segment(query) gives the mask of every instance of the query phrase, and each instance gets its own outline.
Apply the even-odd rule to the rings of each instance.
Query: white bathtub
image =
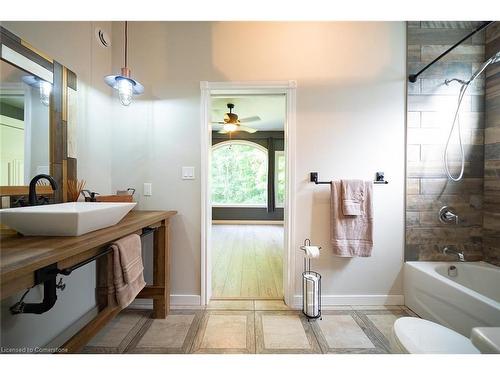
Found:
[[[405,304],[421,317],[441,324],[469,337],[473,327],[484,326],[500,326],[500,268],[484,262],[416,262],[406,262],[404,268],[404,286]],[[448,275],[449,266],[456,266],[457,274],[454,278]]]

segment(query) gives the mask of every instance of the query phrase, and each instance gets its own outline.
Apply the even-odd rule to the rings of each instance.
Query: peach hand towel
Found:
[[[361,205],[362,215],[352,216],[345,215],[342,209],[342,189],[340,181],[331,181],[331,240],[333,247],[334,255],[342,257],[367,257],[371,256],[373,245],[373,217],[372,194],[372,181],[363,182],[365,195]]]
[[[363,215],[363,203],[365,195],[365,185],[364,181],[360,180],[341,180],[342,208],[343,214],[347,216],[356,216]]]
[[[144,278],[143,271],[144,269],[142,261],[142,249],[140,235],[133,234],[120,239],[111,245],[113,249],[113,277],[114,291],[116,302],[121,308],[125,308],[131,303],[146,284]]]

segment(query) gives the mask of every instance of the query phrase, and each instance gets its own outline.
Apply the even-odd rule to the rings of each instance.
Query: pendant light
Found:
[[[128,23],[129,22],[125,21],[125,35],[124,58],[125,66],[121,68],[121,75],[109,75],[104,78],[105,81],[109,86],[118,91],[120,101],[122,105],[127,106],[131,103],[133,95],[141,95],[144,91],[144,87],[137,81],[131,78],[131,72],[127,65],[128,31]]]
[[[34,76],[23,76],[22,81],[28,85],[39,89],[40,95],[40,101],[43,105],[48,106],[50,105],[50,96],[52,89],[52,84],[38,77]]]

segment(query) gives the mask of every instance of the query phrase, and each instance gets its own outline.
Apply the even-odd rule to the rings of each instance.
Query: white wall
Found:
[[[111,33],[111,23],[73,22],[2,22],[2,26],[17,35],[75,72],[78,77],[78,178],[87,180],[87,188],[103,193],[109,193],[111,189],[111,146],[110,142],[111,128],[110,91],[103,81],[103,76],[111,72],[111,50],[99,47],[95,41],[93,29],[99,25]],[[30,346],[43,345],[54,339],[64,330],[75,323],[95,306],[95,265],[91,264],[76,271],[69,277],[64,278],[67,286],[64,292],[59,292],[56,307],[42,315],[11,316],[7,308],[17,301],[18,295],[2,301],[1,332],[1,346]],[[26,302],[38,302],[43,298],[42,288],[39,287],[29,293]]]
[[[103,76],[119,70],[123,63],[122,23],[112,24],[113,54],[95,44],[94,34],[95,22],[3,22],[2,25],[73,70],[78,76],[78,176],[87,180],[87,188],[106,194],[118,188],[134,187],[138,189],[139,209],[175,209],[180,213],[172,222],[172,294],[179,296],[198,296],[200,292],[200,81],[265,80],[297,80],[297,178],[294,183],[297,199],[295,248],[307,237],[324,247],[323,255],[315,266],[323,275],[323,293],[331,296],[402,295],[401,274],[403,253],[404,128],[405,66],[405,23],[352,23],[342,22],[320,23],[134,22],[129,25],[129,63],[133,75],[145,85],[146,92],[128,108],[121,106],[115,97],[110,104],[110,91],[103,82]],[[389,184],[375,187],[375,249],[372,257],[365,259],[340,259],[332,256],[329,241],[329,188],[308,183],[308,172],[317,170],[322,178],[373,178],[375,171],[385,171]],[[11,317],[7,310],[12,298],[2,302],[2,345],[43,345],[94,307],[94,271],[91,265],[67,278],[68,286],[54,310],[41,316]],[[198,180],[180,180],[181,166],[195,166]],[[154,196],[145,198],[141,195],[143,182],[152,182]],[[330,298],[326,302],[351,303],[359,300]],[[300,277],[302,262],[297,252],[297,281]],[[40,298],[39,289],[31,293],[30,302]],[[111,23],[99,23],[110,32]],[[300,283],[296,284],[296,293],[300,293]]]
[[[118,104],[116,98],[113,103],[112,188],[136,187],[141,194],[143,182],[153,182],[153,197],[139,196],[139,207],[143,209],[175,209],[180,213],[173,221],[172,250],[172,291],[173,295],[190,296],[200,294],[200,81],[297,80],[297,178],[293,185],[297,195],[295,248],[307,237],[324,247],[323,256],[314,266],[323,274],[323,293],[330,296],[391,295],[401,296],[402,292],[401,272],[403,258],[404,206],[405,26],[403,22],[332,22],[328,23],[200,22],[134,22],[129,24],[129,63],[134,77],[144,84],[146,92],[127,108]],[[384,171],[390,184],[374,186],[375,224],[375,247],[371,259],[342,259],[332,256],[329,241],[329,189],[324,186],[316,186],[308,182],[309,171],[320,171],[320,178],[373,178],[376,171]],[[113,69],[117,72],[123,63],[122,41],[123,23],[113,23]],[[181,166],[196,166],[197,180],[180,180]],[[328,300],[340,303],[369,302],[384,302],[383,298],[337,299],[332,297]],[[297,252],[297,282],[300,277],[302,262]],[[296,294],[300,293],[300,283],[296,284]],[[397,298],[385,302],[397,303]]]

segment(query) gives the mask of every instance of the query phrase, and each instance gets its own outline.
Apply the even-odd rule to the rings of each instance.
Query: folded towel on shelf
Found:
[[[365,198],[365,185],[364,181],[360,180],[341,180],[342,209],[344,215],[351,216],[358,216],[363,215],[363,202]]]
[[[363,198],[360,204],[361,215],[345,215],[343,208],[343,202],[342,185],[340,181],[331,181],[331,240],[333,247],[334,255],[342,257],[367,257],[371,256],[373,245],[373,217],[372,194],[372,181],[367,181],[363,182]]]
[[[111,245],[113,252],[113,281],[114,293],[117,305],[123,308],[129,305],[146,285],[143,272],[144,270],[142,259],[142,249],[140,235],[133,234],[120,239]]]

